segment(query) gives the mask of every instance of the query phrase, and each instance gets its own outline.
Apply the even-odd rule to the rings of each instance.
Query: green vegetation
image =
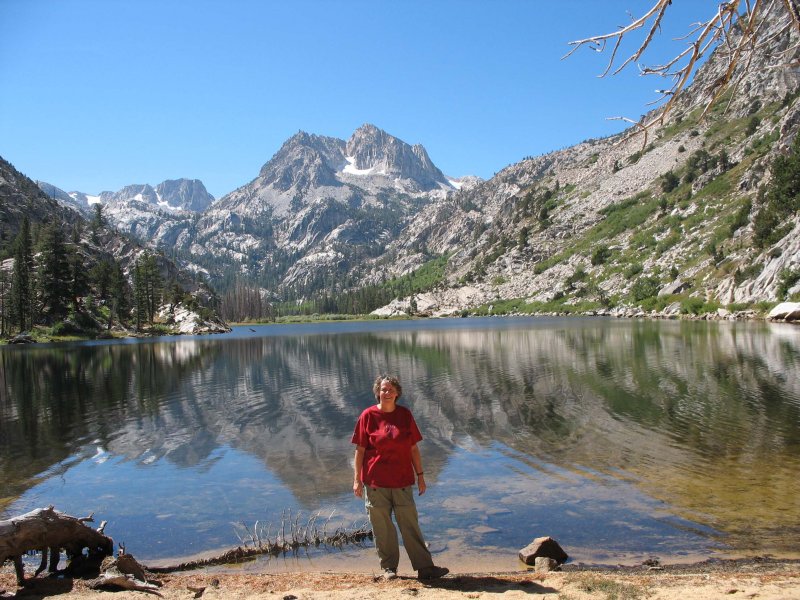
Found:
[[[630,296],[635,302],[639,302],[657,295],[660,287],[660,282],[656,277],[650,276],[643,276],[638,278],[631,288]]]
[[[787,297],[788,292],[800,279],[800,270],[783,269],[779,277],[779,281],[777,291],[777,295],[780,300],[787,300]],[[788,298],[789,300],[794,298]]]
[[[754,219],[754,240],[757,246],[761,248],[774,244],[786,235],[791,227],[790,221],[800,210],[800,138],[796,138],[789,155],[785,156],[778,156],[773,163],[771,169],[773,178],[770,186],[760,198],[759,207]]]
[[[748,197],[737,197],[739,184],[757,160],[771,150],[778,135],[777,128],[751,142],[745,157],[738,163],[732,162],[726,149],[731,142],[751,139],[766,120],[772,120],[778,103],[765,106],[753,101],[749,115],[738,119],[725,118],[717,106],[711,113],[712,126],[706,130],[702,147],[692,152],[684,164],[665,173],[656,184],[659,196],[655,199],[648,190],[610,205],[599,212],[604,218],[559,251],[534,266],[534,273],[542,273],[556,264],[563,264],[576,254],[587,257],[592,266],[591,287],[598,289],[598,282],[617,274],[633,282],[626,298],[614,298],[606,302],[628,301],[646,310],[660,310],[670,304],[679,303],[682,314],[701,315],[719,310],[720,304],[685,294],[665,297],[656,296],[664,282],[676,279],[682,271],[693,269],[695,282],[709,275],[715,278],[732,276],[737,284],[758,277],[764,264],[749,264],[741,249],[749,246],[749,238],[737,234],[754,219],[757,243],[761,248],[775,243],[788,233],[791,222],[800,210],[800,140],[796,141],[792,153],[774,161],[772,183],[755,203]],[[680,246],[680,264],[671,266],[669,279],[658,271],[646,272],[641,265]],[[696,113],[682,117],[659,133],[661,140],[680,133],[697,131]],[[564,283],[564,289],[556,294],[556,301],[572,303],[583,295],[590,295],[589,285],[573,285],[570,277]],[[784,297],[797,281],[795,274],[785,273],[779,291]],[[628,163],[640,159],[645,149],[628,158]],[[765,307],[753,307],[761,313]]]
[[[677,188],[680,182],[680,178],[672,171],[670,170],[662,176],[661,188],[664,193],[668,193],[672,191]]]
[[[120,264],[111,257],[90,257],[82,240],[83,224],[73,224],[71,230],[56,222],[34,226],[25,217],[10,247],[3,250],[14,258],[11,274],[0,270],[0,335],[7,337],[24,332],[39,340],[105,336],[115,322],[127,326],[131,316],[131,291]],[[159,270],[152,265],[148,281],[149,286],[147,298],[153,303],[161,300],[161,286],[155,281]],[[90,239],[98,239],[104,226],[101,210],[96,210],[94,219],[90,224]],[[140,331],[146,322],[152,324],[153,310],[141,313],[145,320],[136,319]],[[154,261],[151,255],[146,255],[143,260]],[[146,298],[143,290],[140,299]]]
[[[413,295],[429,291],[442,283],[450,255],[446,254],[430,260],[413,272],[404,276],[388,280],[381,284],[368,286],[341,293],[335,293],[324,291],[307,301],[299,303],[289,301],[273,305],[271,319],[279,319],[283,317],[298,317],[305,320],[312,315],[326,314],[353,315],[365,315],[397,298],[412,296],[413,303]]]
[[[602,245],[595,249],[591,257],[591,265],[596,266],[601,265],[607,262],[610,257],[612,253],[608,246]]]
[[[599,302],[586,300],[576,303],[567,303],[566,296],[549,302],[528,302],[521,298],[497,301],[491,304],[485,304],[467,313],[476,316],[527,314],[559,313],[564,314],[581,314],[605,307]]]

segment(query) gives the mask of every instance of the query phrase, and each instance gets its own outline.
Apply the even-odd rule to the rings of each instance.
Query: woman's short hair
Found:
[[[376,398],[379,398],[379,393],[381,384],[383,381],[387,381],[392,384],[397,392],[397,399],[402,395],[402,387],[399,380],[397,376],[385,374],[377,376],[373,385],[373,392]]]

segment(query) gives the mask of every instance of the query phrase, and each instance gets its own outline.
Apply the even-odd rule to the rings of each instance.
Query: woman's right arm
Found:
[[[363,496],[363,484],[361,481],[361,476],[365,451],[365,447],[357,446],[356,448],[354,462],[354,474],[353,491],[356,496],[360,498]]]

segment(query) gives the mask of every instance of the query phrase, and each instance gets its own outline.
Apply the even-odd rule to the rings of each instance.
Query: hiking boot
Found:
[[[449,573],[449,569],[447,568],[433,565],[428,567],[423,568],[418,571],[418,579],[436,579],[444,576]]]
[[[397,574],[395,569],[387,568],[383,570],[383,572],[380,578],[386,581],[389,581],[397,578]]]

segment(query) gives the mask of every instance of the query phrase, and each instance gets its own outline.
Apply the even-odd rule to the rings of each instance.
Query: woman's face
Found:
[[[381,403],[392,403],[396,401],[397,397],[397,391],[395,387],[391,382],[387,380],[383,380],[380,384],[378,396]]]

